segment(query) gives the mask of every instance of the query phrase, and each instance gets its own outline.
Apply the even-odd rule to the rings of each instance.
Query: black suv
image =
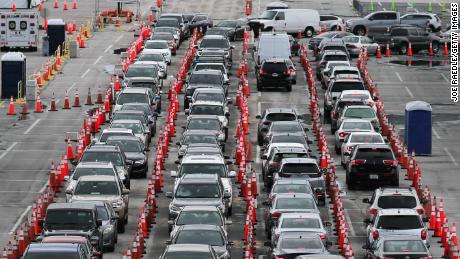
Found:
[[[79,203],[53,203],[48,206],[44,221],[38,223],[43,226],[43,229],[40,239],[49,236],[64,236],[71,235],[87,237],[91,243],[98,251],[102,251],[103,245],[102,232],[99,230],[102,225],[102,220],[98,219],[97,208],[94,203],[77,202]]]
[[[259,119],[258,128],[258,133],[257,137],[258,139],[258,143],[261,147],[264,143],[264,141],[267,131],[261,129],[267,128],[268,129],[273,121],[296,121],[298,118],[297,114],[295,110],[291,108],[268,108],[270,109],[266,109],[262,115],[257,115],[256,118]]]
[[[348,186],[348,189],[352,190],[356,188],[357,183],[370,183],[385,184],[397,187],[399,186],[399,165],[390,147],[382,144],[362,144],[355,146],[351,153],[350,158],[346,166],[346,182]]]
[[[292,89],[292,82],[290,79],[291,74],[296,72],[290,69],[286,59],[278,58],[274,58],[272,59],[268,59],[262,62],[262,63],[256,74],[257,82],[257,88],[260,92],[265,87],[285,87],[289,93]]]

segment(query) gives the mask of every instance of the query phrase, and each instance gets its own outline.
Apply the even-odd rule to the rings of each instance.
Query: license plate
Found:
[[[277,73],[273,73],[272,76],[274,77],[278,77],[278,74]]]
[[[377,179],[380,177],[378,175],[372,174],[370,176],[369,174],[369,179]]]

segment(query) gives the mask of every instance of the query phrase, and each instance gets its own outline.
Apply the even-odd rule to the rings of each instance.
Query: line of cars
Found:
[[[322,39],[320,44],[315,47],[317,55],[316,74],[325,90],[323,104],[323,122],[331,124],[331,132],[334,136],[334,150],[340,157],[341,163],[345,170],[345,181],[349,190],[375,188],[372,198],[362,199],[368,206],[365,219],[366,229],[365,258],[432,258],[429,249],[430,243],[425,224],[423,204],[427,201],[419,200],[416,191],[412,188],[399,188],[400,166],[388,142],[379,132],[380,128],[376,114],[379,100],[370,94],[366,89],[358,70],[350,65],[350,55],[345,38],[356,36],[344,36],[340,39]],[[333,32],[334,35],[340,34],[345,35],[348,32]]]

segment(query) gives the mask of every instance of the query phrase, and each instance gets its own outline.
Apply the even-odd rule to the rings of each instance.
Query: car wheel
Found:
[[[258,79],[256,82],[257,89],[258,91],[262,91],[261,83],[260,83]]]
[[[432,45],[433,53],[435,54],[439,52],[440,46],[439,42],[434,41],[433,43],[432,41]]]
[[[260,136],[258,136],[258,144],[259,146],[263,146],[264,142],[263,143],[263,138]]]
[[[351,177],[352,176],[348,176],[347,179],[347,185],[349,190],[354,190],[356,189],[356,185],[355,187],[356,183],[354,181]]]
[[[336,126],[335,128],[334,123],[331,122],[331,132],[333,135],[336,131]]]
[[[408,44],[406,43],[402,43],[399,49],[399,51],[401,55],[405,55],[407,54]]]
[[[335,144],[335,152],[338,156],[340,153],[340,148],[338,148]]]
[[[361,36],[365,36],[366,34],[366,28],[362,26],[358,26],[354,29],[353,33],[356,35]]]
[[[314,33],[314,29],[311,27],[307,27],[304,32],[304,33],[307,38],[311,38],[312,37]]]
[[[292,86],[290,83],[286,88],[287,93],[288,92],[291,92],[292,90]]]
[[[125,231],[125,226],[124,222],[119,222],[117,229],[118,233],[124,233]]]
[[[104,250],[105,250],[109,252],[113,252],[115,249],[115,240],[112,240],[112,243],[105,248]]]
[[[296,80],[295,78],[292,82],[292,84],[296,84]]]
[[[231,205],[228,209],[227,213],[227,217],[229,217],[233,214],[232,210],[232,206]]]

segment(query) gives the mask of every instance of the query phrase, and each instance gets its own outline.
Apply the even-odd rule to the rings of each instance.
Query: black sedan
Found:
[[[245,21],[241,20],[224,20],[219,22],[219,23],[215,25],[215,28],[218,28],[223,29],[227,31],[228,39],[229,37],[230,41],[242,40],[244,36],[245,25]]]
[[[127,136],[112,136],[107,139],[107,144],[111,145],[115,145],[119,146],[122,151],[124,152],[127,159],[133,161],[132,170],[132,174],[142,177],[146,177],[148,170],[148,157],[147,152],[149,149],[143,145],[142,141],[138,137],[132,136],[133,137]]]

